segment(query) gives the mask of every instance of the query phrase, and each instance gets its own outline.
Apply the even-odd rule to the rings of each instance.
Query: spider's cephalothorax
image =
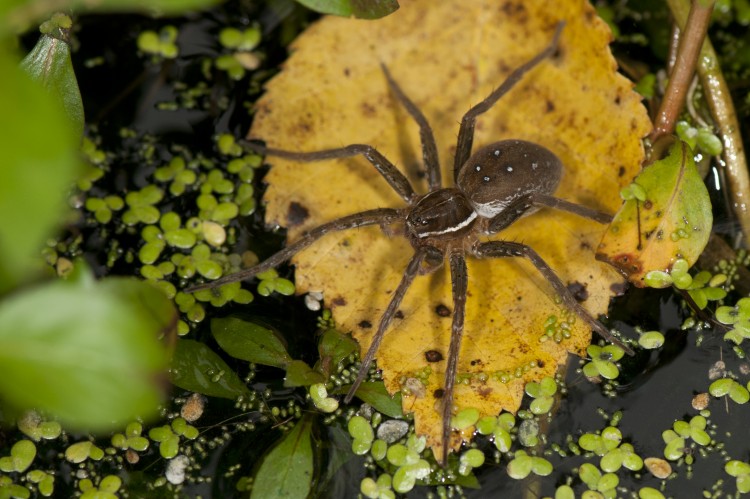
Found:
[[[425,196],[417,195],[406,177],[388,160],[370,145],[355,144],[340,148],[311,152],[292,152],[250,144],[251,148],[260,153],[305,162],[361,155],[370,162],[409,206],[402,209],[378,208],[342,217],[317,227],[266,260],[252,267],[210,283],[194,287],[194,290],[249,278],[282,263],[329,232],[373,225],[387,226],[400,222],[406,225],[406,235],[414,249],[414,254],[380,321],[369,348],[362,359],[360,370],[345,399],[349,403],[365,377],[386,331],[410,285],[417,275],[433,272],[447,260],[450,268],[453,300],[453,313],[442,401],[442,429],[443,451],[441,459],[444,464],[449,449],[450,417],[453,410],[453,389],[457,372],[457,363],[463,332],[468,283],[466,254],[476,258],[526,257],[547,280],[563,303],[602,337],[617,344],[632,356],[632,350],[617,339],[582,307],[545,261],[530,247],[521,243],[501,240],[481,242],[478,235],[495,233],[507,227],[524,215],[543,207],[561,209],[604,224],[612,220],[610,215],[554,197],[562,172],[562,163],[552,152],[539,145],[520,140],[504,140],[481,148],[472,154],[473,132],[477,117],[491,108],[497,100],[515,85],[525,73],[555,52],[563,25],[559,23],[550,46],[512,72],[503,84],[463,116],[459,130],[454,167],[456,188],[443,187],[434,135],[424,115],[403,92],[383,65],[383,71],[391,91],[419,125],[429,190]]]

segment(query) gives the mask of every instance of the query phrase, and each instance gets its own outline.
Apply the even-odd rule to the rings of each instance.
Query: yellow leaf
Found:
[[[264,139],[269,147],[295,151],[313,151],[356,143],[373,145],[405,173],[418,192],[426,192],[418,127],[389,90],[380,62],[425,115],[435,133],[445,186],[452,184],[456,136],[462,115],[504,81],[509,73],[548,46],[558,21],[566,21],[557,55],[536,67],[476,123],[475,148],[506,138],[524,139],[544,145],[561,159],[566,169],[556,196],[612,214],[620,204],[617,193],[637,171],[644,156],[640,140],[649,130],[648,117],[629,81],[618,74],[608,47],[610,32],[586,0],[551,4],[540,0],[517,2],[404,0],[400,10],[377,23],[325,17],[299,37],[282,72],[269,83],[248,137]],[[591,338],[590,329],[571,312],[562,308],[550,285],[529,262],[519,258],[479,260],[468,258],[469,289],[455,406],[477,408],[482,416],[519,408],[525,382],[552,374],[569,352],[582,355]],[[354,334],[364,352],[414,250],[398,232],[386,235],[376,226],[327,235],[295,257],[297,292],[322,291],[338,325]],[[376,356],[389,392],[411,388],[403,394],[403,410],[415,413],[416,429],[439,456],[441,445],[440,399],[449,341],[452,305],[450,275],[445,268],[414,280]],[[266,217],[269,224],[287,226],[289,242],[297,239],[303,232],[344,215],[381,207],[404,208],[404,202],[364,158],[303,163],[269,157]],[[566,212],[542,208],[492,238],[522,242],[536,249],[566,284],[580,285],[585,307],[595,316],[606,313],[612,285],[621,281],[614,269],[592,258],[604,227]],[[570,337],[560,341],[539,341],[548,326],[560,333],[569,327]],[[456,446],[462,438],[456,433],[451,445]]]

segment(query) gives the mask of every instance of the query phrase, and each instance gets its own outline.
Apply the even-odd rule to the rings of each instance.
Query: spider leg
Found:
[[[417,249],[410,261],[398,286],[381,318],[378,328],[370,346],[363,359],[356,379],[350,388],[344,400],[347,403],[349,403],[367,374],[369,367],[373,360],[382,341],[385,332],[392,320],[406,292],[416,276],[419,274],[420,267],[423,261],[431,252],[438,251],[434,248],[426,246]]]
[[[588,311],[581,306],[548,264],[529,246],[521,243],[506,241],[492,241],[479,244],[474,249],[474,255],[480,258],[495,257],[524,257],[528,259],[551,285],[566,307],[572,310],[598,334],[603,338],[615,344],[624,350],[628,355],[633,356],[634,351],[612,335],[608,329],[596,319],[591,316]]]
[[[590,219],[603,224],[608,224],[612,222],[613,216],[604,212],[592,209],[582,205],[544,194],[536,193],[532,195],[532,203],[537,206],[544,206],[569,212],[582,217]]]
[[[385,65],[381,63],[381,67],[385,75],[390,88],[399,101],[417,123],[420,129],[420,136],[422,147],[424,165],[427,171],[429,187],[431,192],[440,189],[442,185],[440,168],[436,143],[432,130],[426,118],[420,110],[408,97],[393,78]]]
[[[272,156],[303,162],[312,162],[330,159],[341,159],[361,155],[370,162],[394,190],[407,202],[411,202],[416,195],[407,178],[384,156],[373,147],[365,144],[353,144],[343,147],[310,152],[298,152],[269,148],[254,142],[242,141],[247,147],[257,153]]]
[[[451,417],[453,408],[454,386],[457,374],[458,359],[464,328],[465,312],[467,296],[468,276],[466,262],[463,253],[451,253],[450,260],[450,265],[454,308],[452,322],[451,336],[444,382],[444,392],[442,400],[442,441],[443,445],[441,458],[442,464],[446,465],[450,444]]]
[[[462,118],[458,136],[457,147],[454,164],[454,180],[456,179],[461,167],[470,157],[473,143],[474,130],[477,117],[487,111],[524,76],[524,74],[533,68],[556,51],[562,29],[565,22],[559,22],[557,26],[552,40],[548,46],[533,58],[515,69],[497,89],[481,102],[472,107]]]
[[[513,200],[498,214],[487,222],[487,233],[494,233],[498,232],[509,226],[521,217],[530,208],[534,206],[539,207],[547,207],[569,212],[584,218],[590,219],[603,224],[611,223],[613,217],[606,213],[589,208],[585,206],[552,196],[546,194],[532,193],[517,198]]]
[[[215,287],[231,282],[247,279],[279,265],[310,245],[317,240],[330,232],[343,230],[379,224],[388,225],[402,219],[401,210],[382,208],[366,211],[342,217],[317,227],[313,229],[293,243],[274,254],[264,261],[254,266],[210,282],[187,288],[185,292],[192,292]]]

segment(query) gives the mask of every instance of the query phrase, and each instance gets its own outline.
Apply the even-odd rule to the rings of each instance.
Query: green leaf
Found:
[[[396,418],[403,418],[401,395],[399,391],[392,398],[386,390],[383,382],[363,382],[354,394],[359,398],[370,405],[383,414]]]
[[[277,498],[306,498],[310,492],[313,475],[313,458],[311,436],[311,417],[305,416],[295,426],[265,457],[255,477],[251,495],[251,499],[272,497]]]
[[[192,340],[178,339],[172,359],[171,368],[171,377],[172,383],[181,388],[206,395],[224,398],[233,399],[250,391],[236,374],[215,352],[202,343]]]
[[[275,331],[260,325],[233,317],[215,319],[211,320],[211,330],[214,337],[224,351],[236,358],[263,365],[285,368],[292,360],[287,351],[282,337]]]
[[[313,369],[307,364],[300,360],[293,360],[286,366],[286,376],[284,382],[284,387],[307,386],[317,383],[324,383],[326,379],[321,373]]]
[[[350,355],[358,350],[358,343],[349,335],[341,333],[334,329],[329,329],[324,332],[319,341],[318,347],[320,359],[318,365],[321,371],[326,375],[334,374],[340,363]]]
[[[139,416],[147,416],[155,411],[162,396],[156,377],[166,365],[166,355],[157,338],[176,323],[176,314],[171,303],[159,290],[144,282],[133,279],[111,278],[97,283],[85,275],[71,282],[55,281],[13,295],[0,304],[0,397],[13,406],[40,409],[54,414],[69,427],[94,431],[110,429]]]
[[[648,285],[662,287],[670,285],[667,279],[655,279],[652,271],[668,272],[677,259],[686,259],[686,269],[694,263],[707,243],[712,228],[712,214],[710,201],[707,190],[697,170],[690,147],[683,142],[676,142],[671,148],[667,156],[645,167],[634,181],[646,191],[645,202],[634,198],[626,201],[615,217],[597,250],[597,259],[606,261],[626,274],[631,282],[640,287]],[[689,286],[686,273],[682,279]]]
[[[0,170],[0,291],[6,290],[29,277],[30,270],[39,266],[38,252],[65,210],[66,191],[74,182],[82,167],[78,154],[80,138],[72,128],[60,105],[39,83],[34,81],[18,67],[18,61],[7,52],[0,49],[0,108],[2,112],[2,132],[0,136],[0,149],[3,155],[3,164]]]
[[[388,15],[396,11],[399,7],[397,0],[296,0],[301,4],[315,11],[326,14],[331,14],[344,17],[353,17],[363,19],[377,19]]]
[[[216,4],[219,0],[101,0],[94,2],[83,0],[3,0],[0,4],[0,34],[4,31],[16,31],[20,29],[27,29],[33,23],[55,11],[102,12],[125,11],[139,11],[154,15],[174,14],[201,9]]]
[[[80,93],[72,64],[66,29],[56,28],[52,34],[43,34],[29,54],[21,61],[21,67],[36,81],[42,84],[54,99],[61,103],[74,133],[79,137],[83,134],[84,122],[84,111]]]

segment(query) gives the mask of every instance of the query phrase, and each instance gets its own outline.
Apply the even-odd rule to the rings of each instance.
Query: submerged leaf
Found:
[[[387,392],[382,382],[363,382],[356,392],[356,396],[373,407],[378,411],[390,417],[399,418],[403,417],[401,402],[401,394],[397,393],[396,395],[392,396]]]
[[[172,383],[181,388],[206,395],[217,397],[232,399],[249,392],[247,388],[234,371],[210,348],[202,343],[193,340],[179,339],[172,357],[170,374]]]
[[[223,350],[236,358],[263,365],[285,368],[292,360],[287,352],[283,339],[276,331],[258,324],[233,317],[213,319],[211,323],[211,332]]]
[[[308,496],[311,487],[313,468],[313,456],[311,436],[311,418],[307,416],[299,420],[295,426],[265,457],[254,479],[251,498],[303,498]]]
[[[476,123],[475,147],[512,137],[542,144],[561,158],[566,170],[556,196],[612,213],[620,206],[617,193],[638,170],[644,155],[640,141],[651,125],[638,97],[620,74],[608,49],[609,30],[586,1],[578,0],[554,6],[540,0],[524,2],[518,9],[500,9],[495,1],[473,2],[413,0],[376,24],[326,17],[298,38],[283,72],[269,82],[248,137],[265,139],[269,147],[300,151],[314,151],[351,144],[372,144],[405,173],[419,193],[426,192],[418,127],[388,89],[381,62],[424,114],[435,134],[445,187],[453,185],[453,160],[460,117],[502,83],[511,71],[548,46],[557,22],[565,20],[558,56],[542,62]],[[458,368],[463,383],[457,384],[455,403],[459,408],[477,407],[483,415],[495,415],[503,408],[515,412],[523,398],[523,383],[551,375],[570,352],[582,354],[590,341],[590,329],[570,311],[561,307],[551,287],[529,261],[519,258],[480,260],[468,259],[469,288],[464,337]],[[295,257],[297,292],[322,291],[340,329],[351,332],[365,350],[414,250],[395,224],[387,237],[376,226],[329,234]],[[401,391],[403,382],[414,384],[403,397],[403,409],[414,412],[417,432],[428,436],[428,446],[440,447],[441,421],[439,410],[450,337],[452,300],[450,277],[445,267],[430,275],[416,277],[375,357],[389,393]],[[271,225],[287,226],[289,242],[314,227],[345,215],[380,207],[404,208],[405,203],[363,157],[304,163],[269,156],[266,221]],[[606,312],[613,285],[622,281],[613,268],[592,258],[604,226],[558,210],[542,209],[522,219],[493,238],[521,241],[533,247],[567,284],[574,287],[593,316]]]
[[[667,156],[645,167],[633,183],[645,192],[642,200],[634,197],[625,201],[598,247],[597,258],[613,265],[619,269],[637,286],[665,287],[672,284],[672,279],[665,277],[677,260],[687,261],[685,270],[695,262],[707,243],[712,227],[712,212],[708,192],[698,172],[689,146],[683,142],[677,142],[671,148]],[[679,288],[686,287],[675,281]]]

